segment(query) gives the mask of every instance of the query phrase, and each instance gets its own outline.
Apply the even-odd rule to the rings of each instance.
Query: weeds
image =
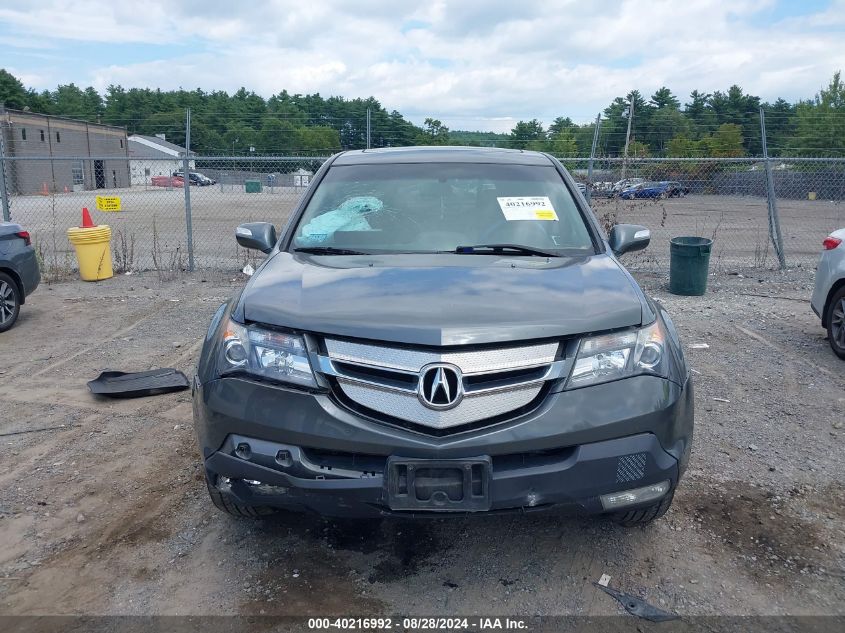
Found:
[[[51,226],[50,233],[45,239],[40,233],[32,235],[33,244],[36,252],[36,256],[43,281],[48,284],[74,277],[77,268],[70,250],[66,247],[60,249],[57,234],[57,220],[55,195],[51,193],[50,200]]]
[[[169,281],[174,279],[185,269],[184,258],[180,245],[177,245],[175,249],[169,252],[162,249],[156,225],[155,217],[153,217],[152,226],[152,231],[153,245],[152,254],[153,266],[156,271],[160,281]]]
[[[135,234],[130,232],[128,240],[124,231],[117,229],[115,232],[116,242],[113,246],[113,251],[115,268],[115,272],[129,272],[134,270],[135,260]]]
[[[760,244],[760,237],[758,234],[756,241],[754,253],[754,268],[765,268],[767,263],[769,247],[768,235],[764,238],[763,245]]]
[[[48,284],[72,278],[76,274],[76,269],[70,252],[64,251],[60,262],[56,248],[49,249],[49,254],[45,246],[45,241],[38,236],[33,235],[33,244],[36,252],[36,256],[43,281]]]

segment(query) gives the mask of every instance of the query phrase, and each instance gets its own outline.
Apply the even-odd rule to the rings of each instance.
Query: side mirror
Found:
[[[236,239],[238,244],[245,248],[259,250],[265,253],[269,253],[275,245],[277,239],[275,225],[266,222],[242,223],[236,229]]]
[[[612,250],[617,256],[625,253],[644,249],[650,244],[650,230],[644,226],[629,224],[617,224],[611,230],[609,237],[609,244]]]

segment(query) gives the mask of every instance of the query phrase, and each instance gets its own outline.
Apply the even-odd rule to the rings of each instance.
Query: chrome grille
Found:
[[[437,430],[448,429],[501,416],[529,405],[540,393],[545,382],[565,376],[571,366],[571,359],[556,359],[559,346],[557,342],[483,350],[438,352],[433,350],[415,350],[330,339],[325,339],[326,355],[314,354],[311,359],[318,372],[336,378],[338,387],[347,398],[368,409],[386,416]],[[426,404],[420,393],[420,375],[427,366],[438,363],[452,365],[461,371],[462,398],[451,408],[437,410]]]
[[[353,363],[407,371],[417,373],[425,365],[437,362],[451,363],[461,368],[464,374],[485,373],[548,364],[554,360],[558,347],[558,343],[549,343],[529,346],[461,352],[448,352],[442,353],[376,346],[339,340],[326,339],[325,343],[329,356],[334,360],[341,360]]]

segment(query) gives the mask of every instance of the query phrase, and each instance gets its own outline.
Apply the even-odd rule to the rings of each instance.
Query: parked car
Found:
[[[645,198],[665,198],[669,196],[670,189],[669,182],[646,182],[635,185],[624,190],[620,193],[620,197],[624,199]]]
[[[237,516],[256,516],[280,507],[338,516],[419,516],[551,509],[609,515],[625,526],[646,524],[666,513],[689,458],[693,429],[693,386],[675,327],[663,308],[645,295],[619,261],[620,255],[647,247],[651,232],[640,225],[616,224],[607,237],[561,163],[546,154],[487,148],[428,147],[351,151],[335,155],[321,167],[278,238],[273,223],[244,223],[235,230],[238,244],[267,254],[244,288],[213,315],[193,381],[194,418],[211,501],[220,509]]]
[[[690,188],[676,181],[670,181],[666,184],[668,185],[667,193],[667,197],[684,197],[690,193]]]
[[[597,182],[593,184],[593,195],[603,196],[608,197],[612,197],[614,194],[614,183],[610,182]]]
[[[150,182],[152,187],[157,187],[180,188],[184,187],[184,181],[181,177],[171,176],[152,176]]]
[[[827,328],[829,342],[832,349],[840,358],[845,359],[845,229],[840,229],[830,234],[823,242],[823,248],[816,271],[814,290],[811,301],[812,310],[821,318],[822,326]]]
[[[20,310],[26,299],[37,287],[40,281],[40,271],[35,251],[31,244],[30,234],[17,224],[0,222],[0,333],[8,330],[14,325],[18,317]]]
[[[218,182],[210,178],[201,173],[191,171],[188,175],[190,184],[198,186],[208,186],[216,184]],[[178,170],[173,172],[173,177],[177,178],[184,179],[183,170]]]
[[[627,178],[618,181],[612,185],[612,191],[614,195],[619,195],[622,191],[635,186],[646,181],[642,178]]]

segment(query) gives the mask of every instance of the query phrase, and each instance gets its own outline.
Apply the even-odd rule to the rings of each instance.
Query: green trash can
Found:
[[[260,180],[244,180],[245,190],[246,193],[261,193],[262,189],[262,184]]]
[[[711,239],[699,237],[675,237],[670,240],[670,278],[669,289],[671,293],[679,295],[704,295],[706,290],[712,241]]]

